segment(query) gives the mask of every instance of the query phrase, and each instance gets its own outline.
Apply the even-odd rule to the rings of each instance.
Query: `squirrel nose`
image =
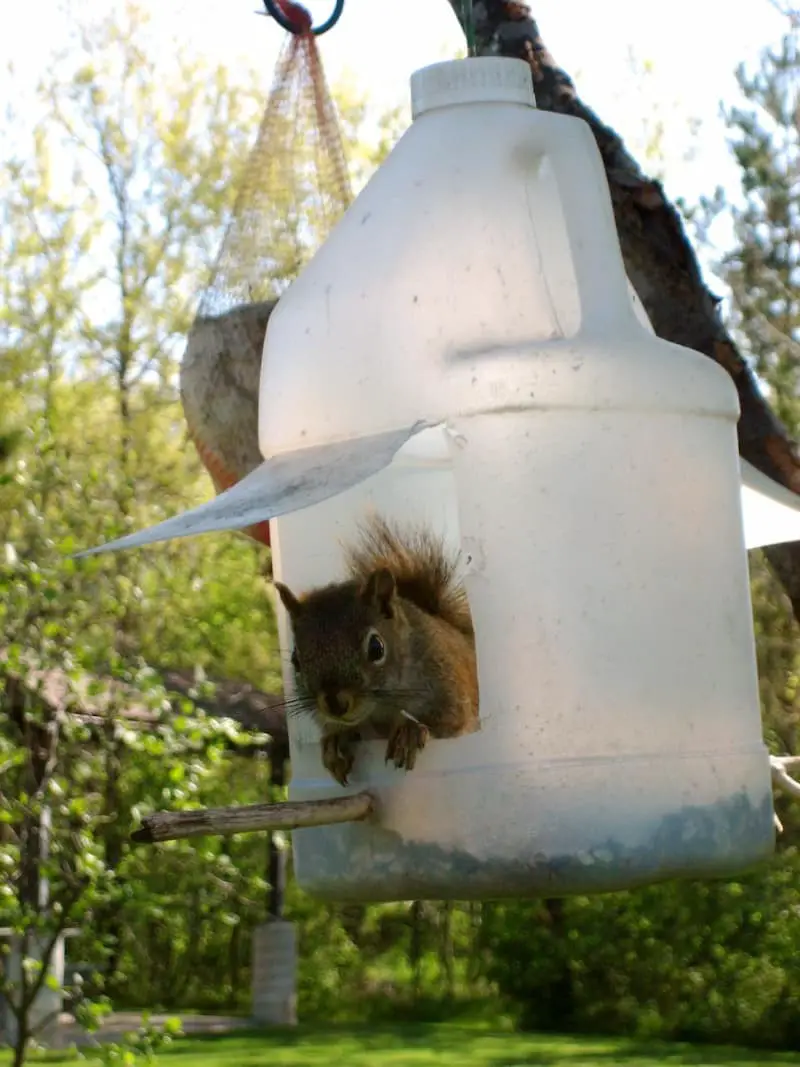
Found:
[[[349,692],[338,690],[325,690],[322,695],[322,700],[325,705],[325,709],[331,717],[341,718],[348,714],[352,710],[354,701],[352,696]]]

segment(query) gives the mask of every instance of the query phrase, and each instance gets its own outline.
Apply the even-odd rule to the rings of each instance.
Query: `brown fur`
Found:
[[[362,527],[360,541],[347,549],[348,569],[353,579],[364,582],[375,569],[386,567],[394,575],[399,596],[409,601],[428,614],[440,619],[469,637],[475,636],[465,588],[456,580],[457,556],[448,555],[442,539],[435,536],[429,529],[418,527],[402,531],[378,515],[373,515]]]
[[[428,737],[452,737],[478,729],[478,691],[473,627],[465,590],[456,579],[456,558],[449,556],[442,541],[424,528],[401,530],[375,515],[362,526],[358,543],[346,550],[350,580],[315,589],[300,597],[278,583],[278,591],[291,619],[299,668],[297,689],[316,702],[316,713],[323,723],[323,762],[337,780],[345,784],[354,758],[353,745],[364,736],[387,738],[387,759],[410,770]],[[371,638],[384,650],[381,662],[372,662],[366,652]]]

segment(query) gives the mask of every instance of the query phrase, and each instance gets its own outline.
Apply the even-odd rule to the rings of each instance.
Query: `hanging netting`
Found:
[[[267,321],[276,300],[325,237],[351,201],[352,195],[337,114],[326,83],[308,11],[286,0],[273,0],[267,5],[290,30],[279,54],[273,84],[253,149],[246,162],[234,206],[208,285],[203,290],[181,367],[181,397],[190,435],[218,493],[236,483],[262,461],[257,435],[257,407],[262,350]],[[268,523],[247,532],[268,545]]]
[[[239,304],[270,298],[290,280],[311,248],[320,243],[351,200],[352,196],[335,106],[331,100],[307,13],[301,9],[292,12],[302,31],[288,34],[278,59],[274,81],[255,144],[246,165],[231,220],[224,238],[211,280],[200,300],[199,315],[218,316]]]

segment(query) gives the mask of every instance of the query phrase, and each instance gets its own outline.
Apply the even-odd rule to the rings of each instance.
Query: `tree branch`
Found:
[[[800,27],[800,10],[792,6],[780,2],[780,0],[769,0],[770,5],[780,14],[788,19],[790,24],[790,28],[793,29]]]
[[[65,672],[55,668],[47,670],[32,669],[22,673],[9,670],[4,663],[5,653],[0,646],[0,681],[5,685],[7,697],[11,705],[16,706],[30,697],[57,715],[68,715],[89,723],[104,723],[110,703],[121,708],[120,716],[131,725],[139,723],[146,729],[159,721],[160,713],[147,705],[141,693],[133,686],[110,677],[85,676],[81,688],[87,692],[76,691]],[[158,679],[170,694],[179,694],[190,699],[195,706],[212,716],[231,719],[245,730],[267,733],[274,740],[284,744],[287,738],[285,704],[281,694],[264,693],[248,683],[229,680],[209,679],[213,686],[213,693],[197,692],[198,684],[191,670],[165,669],[157,672]],[[89,682],[100,682],[100,691],[90,695]]]

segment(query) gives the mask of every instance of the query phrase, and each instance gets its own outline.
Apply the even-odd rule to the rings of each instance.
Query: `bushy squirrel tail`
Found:
[[[399,595],[430,615],[437,617],[469,637],[475,636],[465,589],[456,576],[458,556],[447,551],[443,539],[424,527],[401,528],[391,524],[380,515],[374,515],[361,524],[359,540],[347,548],[347,564],[352,578],[363,582],[376,570],[387,567],[394,575]]]

